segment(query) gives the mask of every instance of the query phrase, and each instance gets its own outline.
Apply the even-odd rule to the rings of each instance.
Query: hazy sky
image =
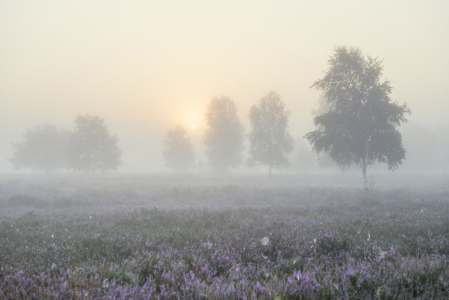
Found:
[[[388,78],[394,88],[392,98],[400,102],[407,102],[413,113],[409,120],[434,128],[448,123],[449,99],[449,1],[359,1],[158,1],[83,1],[36,1],[2,0],[0,4],[0,173],[12,171],[6,159],[12,155],[11,142],[20,142],[22,133],[28,128],[46,123],[71,128],[76,115],[86,113],[100,115],[120,138],[124,164],[121,170],[151,171],[162,169],[162,141],[168,129],[178,124],[188,127],[193,123],[199,127],[191,132],[192,139],[198,144],[203,136],[205,107],[213,96],[227,95],[237,103],[241,119],[248,131],[247,112],[267,91],[277,90],[291,112],[290,121],[291,134],[296,140],[312,129],[311,109],[315,108],[319,93],[309,88],[314,81],[322,77],[334,45],[358,46],[364,54],[384,59],[384,78]]]

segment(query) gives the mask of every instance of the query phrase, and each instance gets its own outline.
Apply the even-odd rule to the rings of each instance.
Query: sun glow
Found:
[[[197,125],[195,124],[191,124],[190,128],[193,130],[196,130],[197,129]]]

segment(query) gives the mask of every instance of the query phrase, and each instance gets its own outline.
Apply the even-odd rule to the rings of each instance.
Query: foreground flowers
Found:
[[[344,298],[443,299],[449,297],[449,261],[449,235],[447,221],[449,217],[449,203],[440,200],[427,202],[425,215],[419,211],[417,203],[384,197],[368,204],[358,201],[311,206],[232,209],[152,209],[134,209],[98,214],[91,220],[91,213],[65,214],[42,213],[25,214],[17,218],[2,219],[0,225],[0,299],[68,299],[206,299],[305,299]]]

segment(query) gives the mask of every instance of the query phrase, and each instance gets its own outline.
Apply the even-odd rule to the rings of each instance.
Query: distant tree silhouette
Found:
[[[286,155],[293,151],[293,140],[288,131],[288,120],[289,112],[285,110],[285,105],[276,91],[271,91],[259,100],[258,104],[251,107],[249,115],[249,119],[251,124],[251,131],[249,135],[250,146],[249,151],[250,158],[246,161],[249,166],[262,165],[268,166],[269,174],[272,175],[272,169],[281,168],[289,166],[289,161]]]
[[[193,165],[195,157],[192,144],[188,137],[185,129],[178,124],[175,128],[168,131],[167,136],[164,142],[163,154],[165,161],[165,166],[173,170],[178,171],[185,171],[191,168]]]
[[[311,86],[323,91],[329,105],[328,109],[315,117],[313,122],[317,128],[304,136],[312,145],[315,152],[319,153],[323,151],[328,153],[341,169],[349,168],[353,162],[362,169],[365,190],[369,190],[366,174],[367,167],[378,163],[386,163],[391,171],[397,169],[405,157],[406,152],[402,144],[401,134],[396,129],[400,124],[407,121],[405,115],[411,113],[406,104],[400,105],[390,99],[391,90],[390,81],[379,82],[383,70],[382,61],[369,57],[364,57],[359,49],[354,47],[336,47],[333,54],[329,60],[329,67],[323,79],[317,81]]]
[[[75,171],[91,172],[113,170],[117,169],[121,162],[121,151],[118,146],[118,138],[114,135],[110,135],[103,119],[97,116],[92,116],[87,114],[78,116],[75,121],[75,128],[70,137],[68,150],[69,166]]]
[[[59,129],[52,125],[46,124],[42,126],[37,126],[32,130],[27,130],[23,137],[25,141],[23,143],[13,144],[14,150],[13,157],[7,160],[12,163],[15,169],[27,168],[48,173],[58,169],[67,168],[67,162],[66,155],[69,132],[63,129]]]
[[[305,140],[302,136],[301,138],[294,141],[295,148],[292,152],[293,156],[292,154],[290,161],[291,165],[289,168],[297,172],[304,173],[312,172],[317,170],[317,155],[310,150]]]
[[[205,133],[204,142],[206,146],[206,153],[209,165],[216,171],[222,173],[228,171],[229,168],[236,168],[242,163],[242,152],[244,149],[243,143],[244,137],[244,129],[237,115],[237,108],[234,102],[227,97],[223,96],[219,98],[217,97],[212,99],[207,108],[205,115],[206,122],[208,126]]]

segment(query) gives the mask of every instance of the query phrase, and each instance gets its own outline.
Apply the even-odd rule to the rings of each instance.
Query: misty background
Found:
[[[213,97],[225,95],[236,102],[240,119],[247,134],[249,130],[249,108],[270,90],[277,91],[291,113],[289,120],[289,131],[295,142],[295,149],[290,156],[291,167],[288,171],[307,172],[306,163],[315,156],[303,136],[314,127],[311,110],[317,108],[320,92],[309,87],[327,70],[327,61],[334,46],[349,45],[359,47],[364,54],[383,59],[384,79],[389,79],[393,87],[392,100],[407,103],[412,112],[408,122],[399,128],[407,154],[406,159],[398,172],[423,173],[449,173],[449,123],[447,115],[449,108],[449,39],[448,1],[378,1],[371,3],[359,1],[316,1],[312,3],[301,3],[297,1],[225,1],[221,2],[199,1],[133,1],[81,1],[71,2],[49,1],[1,1],[0,10],[0,173],[21,173],[31,171],[25,168],[15,172],[7,160],[13,153],[12,143],[21,143],[24,131],[46,123],[72,130],[76,116],[82,114],[97,115],[104,119],[111,133],[116,134],[123,152],[120,172],[167,172],[162,154],[163,141],[168,130],[178,124],[186,128],[194,146],[197,161],[206,162],[203,143],[206,106]],[[375,170],[384,170],[382,165]]]

